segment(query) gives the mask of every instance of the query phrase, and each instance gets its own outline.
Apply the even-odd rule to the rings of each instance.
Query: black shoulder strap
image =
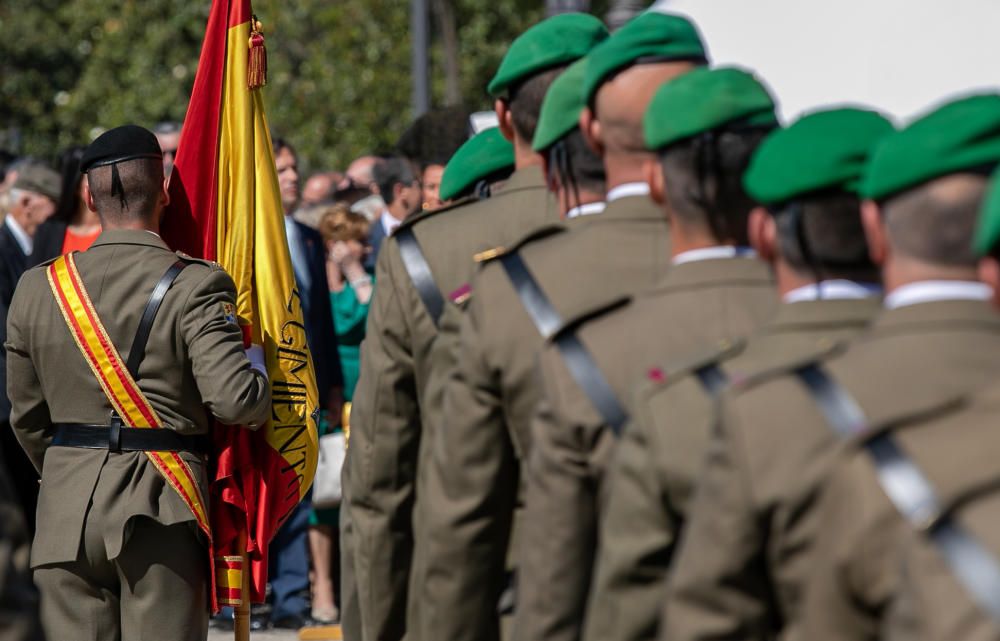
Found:
[[[610,385],[587,349],[573,332],[565,331],[556,337],[554,341],[577,385],[581,388],[605,421],[617,435],[625,425],[628,415],[615,395]],[[563,321],[517,252],[513,252],[499,258],[519,298],[540,334],[548,340],[562,327]]]
[[[628,419],[628,414],[617,398],[613,390],[590,353],[574,333],[564,332],[557,337],[555,342],[573,378],[600,414],[605,423],[613,430],[616,435],[620,435],[621,431]]]
[[[142,314],[136,334],[131,345],[126,363],[127,369],[135,381],[139,381],[138,369],[145,355],[145,350],[154,320],[161,304],[168,290],[182,270],[188,265],[185,261],[178,260],[167,270],[157,283],[153,290]]]
[[[546,339],[550,338],[562,327],[563,321],[517,252],[502,255],[499,259],[525,309],[539,332]]]
[[[434,279],[429,266],[415,237],[411,227],[406,227],[397,231],[395,235],[399,247],[401,260],[416,290],[433,322],[437,326],[444,307],[444,299]]]
[[[912,462],[888,433],[881,433],[867,441],[864,446],[874,462],[881,487],[901,515],[917,530],[925,533],[941,552],[952,571],[978,605],[996,621],[1000,621],[1000,563],[994,555],[956,522],[944,509],[931,483],[917,465]],[[856,435],[866,427],[867,421],[859,405],[848,391],[841,386],[818,365],[814,364],[796,370],[796,374],[810,392],[830,426],[840,435],[846,437]]]
[[[718,363],[714,362],[701,366],[694,370],[694,374],[698,379],[707,393],[713,398],[717,398],[729,384],[729,379]]]

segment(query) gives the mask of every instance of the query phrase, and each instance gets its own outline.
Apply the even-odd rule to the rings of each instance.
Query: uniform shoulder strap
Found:
[[[412,226],[396,230],[394,236],[398,245],[401,259],[404,267],[435,326],[439,323],[445,301],[431,271],[430,267],[413,232]]]
[[[898,511],[914,528],[923,533],[937,546],[952,571],[978,605],[996,621],[1000,623],[1000,562],[989,550],[957,523],[943,505],[930,481],[923,472],[907,455],[888,431],[878,431],[862,445],[874,463],[880,486]],[[815,400],[829,425],[842,437],[852,437],[869,428],[869,423],[857,401],[818,363],[796,369],[795,373]]]
[[[173,263],[158,281],[153,290],[141,316],[137,331],[132,343],[125,366],[135,381],[139,380],[138,368],[144,358],[146,345],[150,334],[153,322],[168,290],[184,268],[190,263],[186,260],[180,259]]]

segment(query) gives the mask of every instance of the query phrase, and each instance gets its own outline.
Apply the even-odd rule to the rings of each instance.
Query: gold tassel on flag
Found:
[[[251,33],[249,41],[248,84],[249,90],[257,89],[267,84],[267,63],[266,50],[261,22],[253,14],[251,24]]]

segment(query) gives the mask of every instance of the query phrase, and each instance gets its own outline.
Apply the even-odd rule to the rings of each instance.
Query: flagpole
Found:
[[[251,567],[247,549],[247,535],[245,529],[240,532],[238,547],[242,556],[241,591],[240,603],[234,614],[234,635],[235,641],[250,641],[250,603],[251,599],[250,582]]]

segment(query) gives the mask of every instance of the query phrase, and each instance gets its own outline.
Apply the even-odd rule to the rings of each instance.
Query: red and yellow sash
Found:
[[[47,270],[48,281],[66,323],[77,345],[115,410],[128,427],[162,429],[161,421],[127,369],[96,313],[75,264],[72,253],[55,260]],[[201,495],[200,489],[188,464],[175,452],[150,452],[145,452],[148,458],[188,507],[195,518],[199,527],[211,541],[207,504]]]

